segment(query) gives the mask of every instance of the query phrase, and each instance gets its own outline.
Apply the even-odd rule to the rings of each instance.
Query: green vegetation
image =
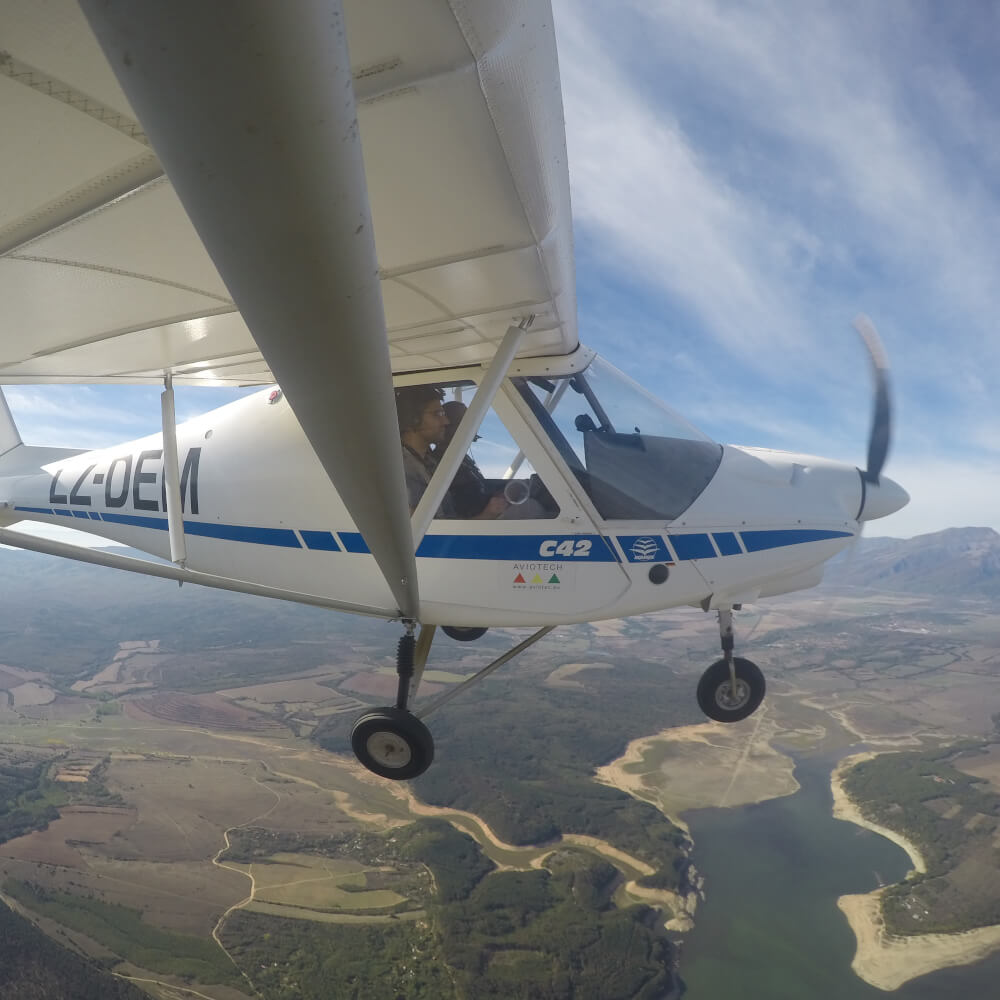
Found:
[[[495,866],[481,851],[473,839],[442,820],[426,820],[415,823],[399,832],[396,837],[403,856],[421,862],[431,869],[435,880],[437,901],[444,903],[465,899],[473,889]]]
[[[447,970],[439,960],[439,945],[427,922],[415,921],[364,925],[328,924],[236,911],[227,922],[222,935],[226,947],[243,969],[247,969],[259,993],[270,1000],[373,1000],[453,1000],[456,995]]]
[[[575,655],[564,647],[545,650],[541,643],[512,674],[486,683],[435,717],[434,734],[437,747],[434,766],[414,783],[420,797],[431,804],[468,811],[480,816],[501,839],[516,845],[545,844],[566,833],[594,836],[630,853],[659,870],[658,886],[684,891],[687,877],[686,836],[652,805],[594,781],[594,769],[620,756],[629,741],[669,726],[699,721],[689,678],[678,679],[663,667],[658,643],[630,642],[630,653],[605,669],[586,670],[586,687],[548,686],[545,678]],[[348,744],[351,719],[334,715],[313,736],[324,747],[341,753]],[[452,669],[453,648],[443,644],[437,662],[441,669]],[[501,652],[505,645],[499,637],[483,657]]]
[[[54,1000],[59,997],[75,1000],[147,1000],[147,995],[133,986],[102,971],[97,966],[51,940],[29,922],[0,903],[0,995],[6,1000]]]
[[[158,929],[145,923],[139,910],[65,892],[47,889],[40,885],[11,879],[4,883],[4,892],[30,910],[86,935],[127,961],[152,971],[207,983],[239,985],[242,979],[229,960],[213,941]]]
[[[24,747],[0,748],[0,843],[45,828],[59,817],[59,807],[71,804],[107,805],[125,805],[121,796],[108,791],[105,780],[109,757],[104,757],[90,772],[86,781],[66,783],[51,780],[51,775],[67,757],[65,753],[54,755]]]
[[[618,881],[617,869],[581,850],[560,850],[548,859],[549,870],[498,872],[471,838],[440,820],[422,820],[383,838],[383,855],[392,852],[430,867],[437,890],[425,920],[363,926],[318,924],[244,912],[233,913],[224,930],[224,943],[266,997],[282,1000],[340,997],[361,1000],[400,996],[412,1000],[516,1000],[600,997],[604,1000],[654,1000],[667,994],[671,986],[672,946],[657,929],[656,913],[646,907],[614,908],[610,897]]]
[[[423,859],[431,868],[437,883],[449,887],[432,911],[441,936],[443,958],[452,969],[459,996],[488,999],[600,997],[604,1000],[663,997],[670,985],[670,944],[656,932],[655,912],[644,906],[619,910],[611,905],[610,895],[616,880],[614,868],[580,850],[560,850],[550,861],[550,870],[486,872],[489,864],[473,840],[443,821],[415,823],[406,850]]]
[[[244,864],[268,864],[277,856],[288,854],[302,854],[357,862],[374,870],[365,872],[364,884],[353,887],[358,892],[389,888],[409,898],[412,909],[420,908],[429,900],[431,893],[426,867],[422,860],[415,859],[407,849],[408,837],[400,838],[396,832],[388,834],[353,831],[322,836],[249,827],[232,830],[230,848],[222,856],[221,860]],[[353,889],[349,884],[340,887],[348,892]],[[406,908],[396,906],[397,913]]]
[[[68,801],[68,797],[62,788],[46,780],[46,775],[49,759],[25,752],[16,755],[10,752],[0,755],[0,843],[21,836],[34,830],[44,829],[59,816],[57,807]]]
[[[994,844],[1000,831],[1000,798],[987,782],[964,773],[954,766],[964,756],[980,753],[985,744],[966,742],[955,746],[920,752],[882,754],[851,769],[844,778],[844,788],[868,819],[903,835],[917,846],[925,860],[927,871],[888,889],[883,897],[883,912],[889,932],[900,934],[956,932],[1000,922],[1000,852]]]

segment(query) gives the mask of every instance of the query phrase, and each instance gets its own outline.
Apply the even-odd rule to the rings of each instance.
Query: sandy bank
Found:
[[[837,904],[844,913],[857,939],[857,951],[851,967],[858,976],[877,988],[889,991],[897,989],[911,979],[942,968],[967,964],[981,960],[1000,947],[1000,926],[981,928],[959,934],[935,934],[901,937],[890,936],[886,933],[881,914],[882,889],[869,894],[841,896]]]
[[[800,788],[794,776],[794,760],[774,749],[770,741],[778,735],[786,737],[796,731],[781,728],[764,706],[752,719],[733,725],[702,723],[669,729],[632,741],[621,757],[596,770],[596,779],[656,806],[670,821],[690,835],[680,814],[689,809],[709,807],[736,807],[793,794]]]
[[[881,911],[881,898],[885,888],[867,894],[847,895],[838,898],[838,906],[845,915],[858,943],[852,968],[858,976],[879,989],[890,991],[919,976],[940,969],[979,961],[1000,947],[1000,926],[985,927],[958,934],[933,934],[910,936],[894,936],[887,933]],[[843,759],[831,775],[834,817],[873,831],[897,844],[909,855],[913,868],[909,875],[926,871],[925,861],[916,845],[899,834],[866,820],[859,809],[849,798],[843,788],[843,774],[856,763],[876,757],[876,753],[868,752]]]

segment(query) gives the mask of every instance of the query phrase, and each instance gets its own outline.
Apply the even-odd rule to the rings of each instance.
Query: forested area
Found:
[[[26,757],[3,756],[0,760],[0,843],[16,838],[37,829],[43,829],[59,815],[57,806],[67,800],[65,794],[61,789],[52,787],[45,779],[48,760]]]
[[[59,807],[69,804],[83,803],[93,805],[120,806],[125,804],[121,796],[108,791],[105,782],[108,758],[100,762],[91,770],[87,780],[67,783],[51,780],[50,773],[58,761],[65,758],[65,753],[47,754],[28,748],[0,748],[0,843],[46,827],[59,817]]]
[[[1000,851],[994,846],[1000,826],[1000,797],[988,782],[960,771],[954,764],[963,757],[980,753],[985,744],[968,742],[922,752],[881,754],[852,768],[844,777],[844,789],[868,819],[905,836],[920,850],[928,870],[886,890],[883,899],[883,913],[890,933],[906,934],[935,932],[950,933],[1000,923]]]
[[[440,898],[433,912],[440,928],[443,957],[452,969],[460,998],[508,1000],[569,1000],[574,997],[600,997],[605,1000],[650,1000],[663,996],[671,985],[671,945],[659,931],[655,911],[645,906],[617,909],[610,900],[617,873],[611,865],[575,848],[560,850],[546,860],[545,869],[483,873],[490,864],[472,839],[440,820],[416,824],[403,851],[428,863],[437,881],[447,880],[450,898]]]
[[[469,811],[481,817],[501,839],[517,845],[544,844],[564,833],[594,835],[658,868],[657,886],[684,891],[688,869],[685,835],[653,806],[594,780],[594,770],[621,755],[630,740],[670,726],[700,721],[688,678],[676,679],[662,664],[635,657],[587,672],[585,686],[558,689],[544,684],[546,675],[566,660],[566,654],[555,653],[515,678],[488,682],[434,717],[434,737],[438,748],[433,766],[413,783],[418,796],[431,804]],[[348,742],[351,719],[334,716],[316,736],[319,744],[340,753]]]
[[[207,983],[228,983],[239,986],[241,977],[213,940],[162,930],[144,922],[140,910],[116,904],[105,903],[97,899],[49,889],[37,884],[8,879],[3,886],[3,891],[32,912],[50,918],[65,927],[85,934],[122,958],[151,971]]]
[[[565,1000],[595,996],[607,1000],[655,1000],[667,994],[671,984],[672,947],[660,931],[655,911],[641,905],[619,910],[609,901],[617,880],[616,868],[586,852],[573,849],[560,850],[546,860],[546,868],[528,871],[497,871],[472,839],[441,820],[424,820],[393,832],[391,839],[402,857],[428,865],[438,890],[423,919],[364,925],[322,924],[237,911],[226,924],[223,941],[243,968],[252,970],[256,987],[271,1000],[325,1000],[331,996],[348,1000],[382,1000],[397,997],[419,1000]]]
[[[393,921],[369,924],[327,923],[284,918],[240,910],[233,913],[225,925],[222,937],[227,949],[242,968],[247,969],[260,995],[272,1000],[459,1000],[448,971],[440,960],[440,945],[428,921]]]
[[[116,978],[50,939],[27,920],[0,903],[0,996],[7,1000],[148,1000],[146,994],[124,981]]]

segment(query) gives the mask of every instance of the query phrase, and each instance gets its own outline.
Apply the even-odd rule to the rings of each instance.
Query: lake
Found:
[[[887,839],[832,817],[830,773],[838,757],[811,755],[796,757],[796,776],[802,787],[795,795],[741,808],[695,810],[684,815],[695,843],[692,859],[705,881],[706,900],[698,906],[695,929],[685,937],[679,971],[686,985],[685,1000],[933,1000],[956,997],[985,1000],[999,996],[1000,954],[970,966],[942,970],[917,979],[889,994],[867,984],[851,971],[856,940],[835,901],[843,894],[868,892],[883,883],[902,880],[911,865],[905,852]]]

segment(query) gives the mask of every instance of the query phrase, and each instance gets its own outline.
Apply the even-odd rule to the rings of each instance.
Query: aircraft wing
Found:
[[[537,315],[520,355],[568,353],[577,347],[570,219],[562,111],[551,11],[547,3],[525,0],[345,0],[343,6],[391,365],[398,372],[489,359],[508,327],[529,313]],[[66,0],[6,0],[0,7],[0,112],[5,140],[0,166],[0,382],[159,382],[168,370],[178,384],[272,383],[276,360],[252,332],[152,147],[144,127],[77,4]],[[209,30],[205,8],[223,10],[230,23],[242,16],[239,3],[190,4],[172,3],[185,32],[204,38]],[[327,5],[300,0],[279,6],[282,16],[321,25]],[[284,93],[270,79],[271,94],[293,125],[305,84],[292,80]],[[272,213],[300,193],[275,185],[268,196]],[[252,168],[249,145],[227,165],[235,174]],[[190,53],[178,49],[171,54],[184,75],[196,71]],[[286,246],[271,244],[272,266],[297,258]],[[330,188],[307,186],[306,198],[336,198],[331,172]],[[256,205],[244,205],[247,239],[254,239]],[[283,350],[292,354],[295,330],[285,330]],[[289,233],[300,253],[309,233]],[[330,340],[336,339],[337,316],[329,317]],[[290,163],[288,186],[302,181]],[[319,139],[310,154],[321,158],[324,145]],[[309,155],[308,142],[289,155]]]
[[[489,360],[508,327],[534,313],[521,354],[567,353],[577,346],[564,132],[551,10],[535,0],[233,0],[81,0],[82,11],[65,0],[10,0],[0,6],[0,104],[6,141],[0,176],[5,196],[0,212],[0,382],[158,382],[169,372],[175,382],[247,384],[278,381],[310,442],[372,551],[403,616],[418,617],[419,601],[389,372]]]

